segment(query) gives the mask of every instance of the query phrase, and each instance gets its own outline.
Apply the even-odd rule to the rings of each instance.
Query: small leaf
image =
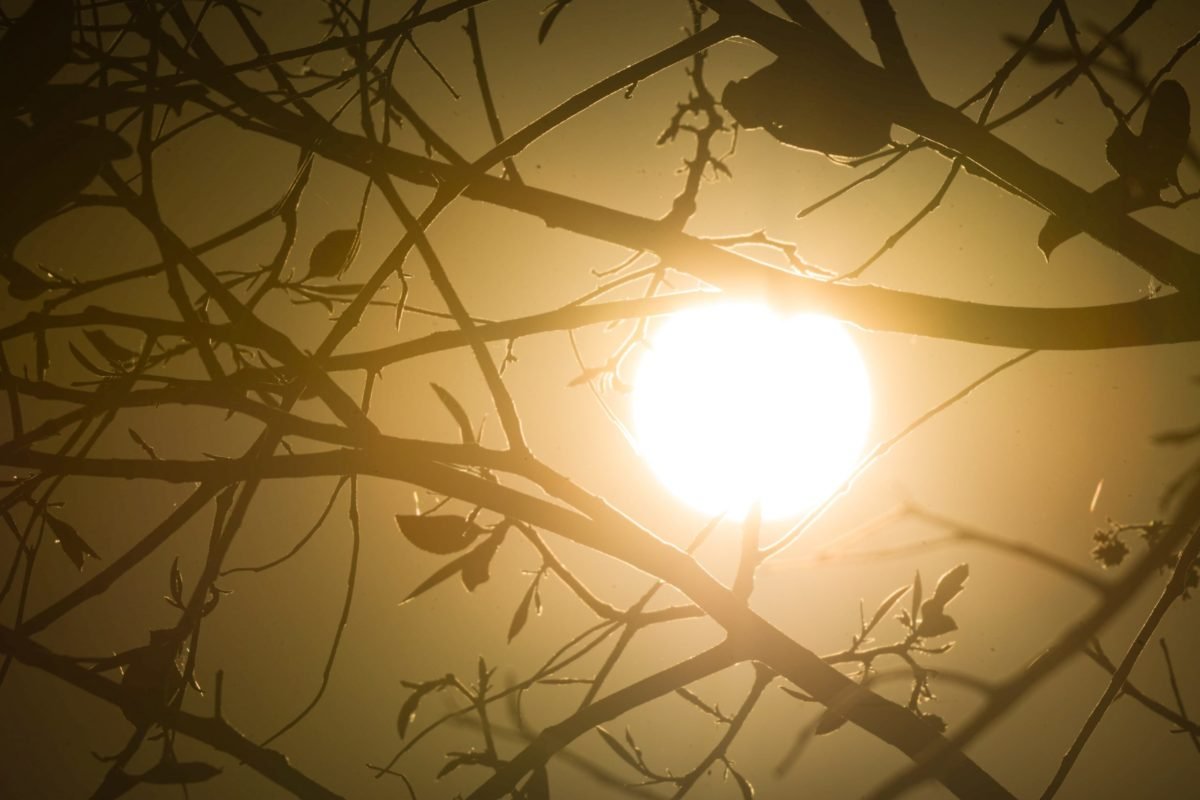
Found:
[[[969,575],[969,564],[961,563],[952,568],[940,577],[932,599],[937,601],[941,606],[945,606],[962,591],[965,581]]]
[[[431,692],[441,690],[448,685],[448,677],[436,680],[418,684],[403,704],[399,713],[397,723],[397,728],[400,738],[404,740],[408,728],[415,716],[421,700]]]
[[[951,617],[943,613],[939,607],[931,607],[932,599],[922,606],[922,619],[916,630],[917,636],[928,637],[935,637],[952,632],[958,629],[956,621]]]
[[[835,712],[827,708],[820,718],[814,730],[814,735],[821,736],[829,734],[837,730],[847,722],[847,718],[842,715]]]
[[[1186,151],[1190,132],[1190,102],[1186,91],[1181,84],[1172,80],[1164,80],[1156,88],[1149,102],[1140,137],[1143,148],[1143,156],[1139,165],[1139,176],[1151,190],[1157,190],[1174,178]]]
[[[102,377],[113,377],[113,373],[102,370],[94,364],[72,343],[68,342],[68,349],[80,365],[93,374]]]
[[[85,329],[84,334],[95,350],[115,369],[122,370],[136,362],[138,355],[137,353],[116,343],[107,333],[101,330]]]
[[[912,593],[913,591],[911,610],[911,619],[915,621],[918,617],[919,609],[923,599],[923,588],[920,574],[918,569],[915,574],[914,581],[912,585]]]
[[[304,281],[320,277],[335,277],[343,272],[352,262],[358,247],[358,231],[354,229],[337,229],[328,234],[312,249],[309,260],[309,269]]]
[[[490,578],[490,563],[503,537],[503,531],[492,535],[489,539],[462,557],[461,579],[468,591],[472,591]]]
[[[511,642],[521,631],[527,622],[531,603],[532,603],[540,576],[533,580],[517,608],[512,619],[508,632],[508,641]]]
[[[726,767],[729,773],[734,779],[744,800],[753,800],[755,791],[749,780],[726,762]]]
[[[882,602],[874,614],[871,620],[863,629],[863,635],[870,633],[891,609],[909,590],[910,586],[903,586],[897,589]]]
[[[539,44],[543,43],[558,16],[573,0],[554,0],[543,11],[544,17],[539,27],[537,39]]]
[[[140,776],[143,782],[162,785],[198,783],[206,781],[221,773],[220,769],[210,764],[203,762],[174,762],[162,761]]]
[[[447,390],[435,383],[430,383],[433,390],[454,419],[460,430],[461,441],[465,444],[474,444],[475,440],[469,418],[461,405]]]
[[[396,515],[396,522],[405,538],[415,546],[427,552],[443,555],[459,552],[465,549],[483,532],[480,527],[462,517],[447,515],[436,516]]]
[[[401,602],[401,606],[456,574],[460,574],[462,581],[470,592],[489,578],[490,561],[504,535],[500,531],[472,550],[454,559],[437,570],[414,589]]]
[[[201,616],[208,616],[218,605],[222,594],[227,593],[217,589],[214,587],[210,587],[209,596],[201,609]]]
[[[171,596],[174,601],[179,605],[183,605],[183,581],[181,572],[179,568],[179,560],[176,556],[171,567],[169,583]]]
[[[151,460],[160,460],[154,448],[147,443],[133,428],[129,428],[128,432],[131,438],[146,454]]]
[[[597,732],[608,746],[623,760],[635,769],[641,772],[641,768],[633,754],[631,754],[619,740],[602,727],[596,727]]]
[[[410,592],[399,604],[403,605],[460,572],[465,556],[460,556],[437,570]]]
[[[84,540],[70,524],[46,513],[45,518],[64,552],[76,566],[78,570],[82,571],[85,559],[89,557],[100,559],[99,555]]]
[[[460,767],[466,765],[488,765],[493,763],[494,759],[484,753],[472,752],[457,752],[449,754],[450,758],[446,765],[437,773],[436,778],[440,779]]]

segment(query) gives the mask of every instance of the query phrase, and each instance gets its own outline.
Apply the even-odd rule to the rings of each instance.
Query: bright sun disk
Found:
[[[845,479],[861,455],[870,424],[870,386],[861,355],[842,323],[813,313],[782,317],[762,304],[716,304],[673,314],[658,325],[637,368],[632,397],[633,422],[639,449],[663,484],[682,501],[707,514],[742,518],[757,500],[765,518],[793,517],[819,503]]]

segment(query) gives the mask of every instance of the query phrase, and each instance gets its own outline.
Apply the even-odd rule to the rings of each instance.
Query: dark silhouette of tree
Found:
[[[222,784],[239,763],[299,798],[334,798],[345,792],[277,743],[322,703],[335,671],[355,671],[338,656],[355,603],[362,542],[383,534],[359,515],[367,484],[420,492],[421,505],[391,512],[412,562],[399,568],[408,602],[472,659],[479,648],[440,615],[434,593],[457,581],[473,592],[488,582],[519,585],[517,606],[502,610],[506,640],[538,638],[540,665],[523,671],[486,652],[468,676],[427,660],[425,677],[405,676],[395,741],[366,758],[400,797],[453,772],[471,798],[582,796],[553,777],[555,763],[570,762],[613,792],[680,797],[723,773],[729,796],[751,797],[760,781],[729,754],[764,700],[817,711],[780,767],[793,763],[808,740],[854,725],[911,760],[900,774],[866,765],[883,799],[933,779],[960,799],[1015,797],[971,747],[1006,713],[1080,654],[1112,677],[1041,796],[1055,795],[1115,699],[1125,695],[1200,745],[1200,728],[1184,707],[1189,683],[1161,639],[1172,695],[1166,701],[1128,681],[1168,608],[1196,588],[1200,486],[1193,466],[1165,490],[1161,520],[1113,523],[1096,533],[1094,556],[1114,577],[1051,550],[989,532],[914,503],[857,534],[908,521],[944,532],[911,555],[945,544],[1004,552],[1082,588],[1095,602],[1046,637],[1041,657],[999,682],[937,666],[965,618],[954,602],[972,589],[966,561],[876,591],[845,649],[821,656],[754,603],[757,576],[855,491],[856,481],[903,440],[996,376],[1040,353],[1200,342],[1200,255],[1129,214],[1150,207],[1180,208],[1194,198],[1178,173],[1195,167],[1188,82],[1171,76],[1200,35],[1139,56],[1126,40],[1156,3],[1138,0],[1111,29],[1080,31],[1066,0],[1050,0],[984,86],[955,106],[935,96],[889,0],[860,0],[873,52],[851,42],[803,0],[673,2],[686,31],[671,44],[574,91],[524,125],[513,125],[488,63],[500,48],[549,46],[580,7],[605,0],[552,0],[539,17],[505,10],[508,0],[287,3],[36,0],[5,5],[0,43],[0,270],[9,294],[0,331],[0,382],[8,407],[0,517],[8,532],[0,597],[0,703],[13,670],[38,670],[115,707],[129,723],[92,797]],[[1016,349],[1017,354],[879,442],[834,495],[786,530],[716,519],[677,545],[562,469],[529,439],[541,419],[510,387],[526,339],[611,325],[622,335],[595,364],[576,346],[577,377],[602,399],[618,393],[655,317],[727,297],[762,299],[784,312],[818,310],[864,329]],[[1043,215],[1028,244],[1052,262],[1076,235],[1101,243],[1154,280],[1151,296],[1103,305],[1048,307],[959,299],[865,283],[858,279],[939,208],[958,179],[984,182]],[[798,148],[853,168],[844,186],[799,212],[804,217],[924,152],[945,161],[939,189],[865,261],[842,273],[803,258],[798,243],[763,231],[717,234],[703,222],[705,185],[729,177],[738,136],[773,136],[783,159]],[[335,612],[334,632],[311,625],[326,651],[318,686],[299,689],[288,719],[268,736],[248,735],[223,690],[234,656],[214,665],[204,638],[214,621],[256,613],[226,597],[233,572],[250,581],[295,557],[344,512],[351,552],[344,593],[321,600]],[[688,85],[656,143],[688,148],[670,203],[649,217],[589,199],[589,192],[544,189],[526,152],[611,97],[635,98],[642,83],[684,69]],[[510,291],[539,310],[493,321],[470,310],[471,287],[444,258],[439,225],[465,203],[499,209],[625,251],[587,293],[563,303],[513,280]],[[187,138],[211,143],[212,158],[250,138],[287,152],[295,167],[271,207],[201,239],[180,224],[168,153]],[[1108,182],[1090,192],[1001,137],[1001,128],[1084,82],[1107,113]],[[39,254],[47,230],[65,231],[85,210],[105,209],[135,223],[158,253],[153,264],[76,277]],[[486,408],[426,377],[404,392],[453,424],[457,439],[413,434],[374,401],[384,378],[420,358],[468,351],[491,404]],[[166,605],[125,611],[143,633],[140,645],[97,652],[103,629],[75,649],[52,637],[57,624],[166,557]],[[274,538],[273,556],[248,566],[232,556],[257,532],[256,508],[280,503],[271,485],[320,478],[322,510],[303,535]],[[189,493],[146,530],[107,531],[88,519],[112,480],[186,485]],[[690,767],[672,771],[619,718],[673,694],[681,731],[704,719],[719,734],[690,748]],[[704,621],[714,636],[707,646],[674,649],[671,664],[627,676],[632,643]],[[300,212],[323,168],[336,166],[357,188],[353,214],[320,226]],[[164,407],[223,422],[186,454],[142,425]],[[468,123],[420,106],[396,66],[409,58],[472,112]],[[533,627],[548,585],[565,587],[593,622],[566,634]],[[1110,657],[1098,636],[1146,590],[1161,592],[1134,639]],[[693,684],[752,664],[749,686],[729,713]],[[715,46],[736,39],[769,62],[717,82]],[[727,581],[702,565],[699,549],[731,528],[741,543]],[[973,713],[947,720],[926,705],[941,684],[977,693]],[[559,692],[579,703],[536,725],[522,712],[521,699]],[[268,262],[224,267],[223,247],[272,236]],[[457,86],[438,66],[451,48],[469,55],[474,87]],[[1021,103],[1000,100],[1019,70],[1052,78]],[[426,740],[462,742],[434,767],[405,755]],[[381,254],[372,221],[382,205],[401,231]],[[202,553],[177,558],[181,531],[195,529]],[[517,547],[538,565],[523,573],[498,556]],[[814,554],[819,561],[889,554],[834,548]],[[361,334],[382,313],[392,328],[388,342]],[[71,585],[41,580],[66,562],[80,573]],[[529,33],[517,44],[488,32],[501,22]],[[417,306],[410,289],[427,280],[434,307]],[[330,737],[327,758],[362,764]],[[1190,445],[1200,429],[1164,434],[1164,442]],[[210,758],[181,753],[185,738],[208,746]],[[584,736],[598,736],[602,751],[567,749]],[[624,588],[614,592],[595,577],[597,564]],[[216,215],[224,198],[190,198]],[[246,190],[261,191],[262,175],[244,174]],[[883,688],[899,676],[908,687],[901,697]],[[1146,76],[1140,57],[1162,66]]]

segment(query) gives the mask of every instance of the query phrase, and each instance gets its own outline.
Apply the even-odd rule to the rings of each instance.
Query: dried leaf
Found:
[[[46,513],[45,518],[62,549],[78,570],[82,571],[85,559],[89,557],[100,559],[99,555],[86,542],[70,524],[51,515]]]
[[[358,247],[358,231],[354,229],[337,229],[328,234],[312,249],[309,260],[309,269],[304,281],[320,277],[335,277],[343,272],[352,262]]]
[[[410,543],[427,552],[444,555],[460,552],[469,546],[483,531],[480,527],[460,516],[442,515],[438,516],[396,515],[396,520],[401,532]]]
[[[435,383],[430,383],[433,390],[454,419],[460,430],[461,441],[465,444],[474,444],[475,438],[468,416],[459,402],[447,390]]]

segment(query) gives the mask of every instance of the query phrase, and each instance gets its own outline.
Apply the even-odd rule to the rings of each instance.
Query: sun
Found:
[[[637,367],[632,392],[632,421],[638,448],[664,486],[680,500],[707,514],[742,518],[757,501],[765,518],[784,518],[798,515],[821,501],[845,479],[860,457],[870,426],[871,390],[863,359],[843,323],[816,314],[781,316],[763,304],[725,303],[679,312],[659,322]]]

